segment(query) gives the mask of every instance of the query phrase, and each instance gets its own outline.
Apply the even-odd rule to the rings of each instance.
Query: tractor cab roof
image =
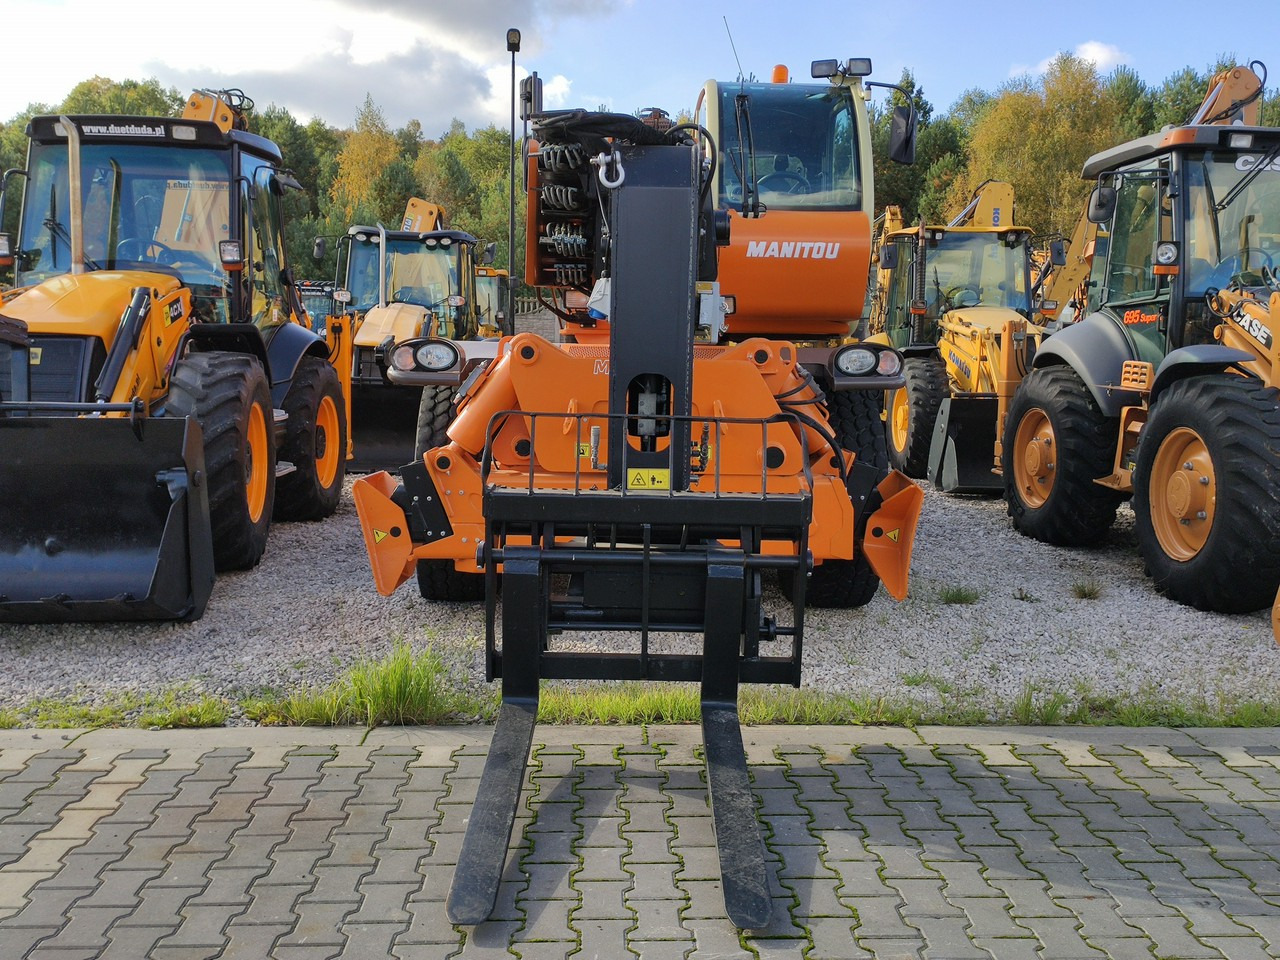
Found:
[[[446,240],[452,243],[461,243],[473,246],[479,242],[476,237],[466,232],[457,230],[442,230],[425,232],[386,230],[385,234],[388,240],[401,241],[417,241],[424,242],[431,240],[438,242]],[[349,228],[347,232],[349,236],[361,239],[366,237],[375,238],[380,234],[377,226],[356,225]]]
[[[236,143],[279,164],[282,158],[278,147],[271,141],[258,135],[234,129],[224,133],[214,122],[173,118],[118,116],[77,115],[69,117],[77,126],[82,143],[160,143],[170,146],[225,147]],[[26,130],[27,136],[35,142],[44,143],[66,142],[61,116],[43,115],[30,118]]]
[[[1232,149],[1242,152],[1257,152],[1271,147],[1280,142],[1280,128],[1232,125],[1195,125],[1168,127],[1159,132],[1124,143],[1093,155],[1085,163],[1082,173],[1084,179],[1095,180],[1104,173],[1146,159],[1188,148]]]

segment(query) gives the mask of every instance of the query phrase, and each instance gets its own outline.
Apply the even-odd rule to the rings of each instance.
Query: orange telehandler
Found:
[[[346,380],[330,358],[343,353],[347,333],[338,325],[323,339],[309,330],[284,253],[281,194],[294,184],[275,145],[246,131],[247,98],[237,91],[198,91],[189,98],[181,118],[37,115],[28,124],[29,147],[26,183],[17,236],[0,235],[0,263],[14,266],[16,285],[0,301],[0,446],[0,621],[195,619],[203,612],[217,570],[242,569],[259,563],[272,519],[314,519],[332,514],[342,490],[346,447]]]
[[[553,343],[527,332],[502,340],[496,359],[463,388],[446,440],[395,478],[383,472],[357,481],[353,492],[378,589],[387,594],[416,573],[425,595],[455,597],[483,592],[487,601],[486,660],[488,677],[502,676],[503,705],[446,909],[453,922],[472,924],[488,917],[501,875],[533,733],[540,677],[700,681],[709,782],[729,916],[743,928],[766,924],[772,906],[735,707],[740,682],[799,683],[805,606],[812,590],[825,602],[857,606],[870,600],[863,564],[896,597],[903,597],[922,491],[905,477],[868,462],[841,441],[826,394],[874,394],[901,383],[901,356],[889,347],[851,343],[810,348],[743,330],[737,338],[720,335],[734,316],[718,281],[719,252],[731,243],[737,220],[719,207],[715,186],[725,126],[674,125],[664,132],[628,116],[572,111],[536,114],[529,161],[528,282],[574,292],[559,308],[576,342]],[[854,72],[831,66],[820,84],[777,84],[766,92],[781,116],[781,102],[826,125],[807,139],[806,183],[830,193],[868,232],[859,245],[824,239],[786,241],[789,250],[858,261],[865,277],[869,247],[868,191],[870,141]],[[551,641],[564,631],[632,631],[639,650],[602,654]],[[790,616],[765,612],[764,574],[781,575]],[[674,653],[655,641],[659,633],[702,633],[701,654]],[[745,130],[768,113],[744,104],[726,125]],[[412,347],[428,359],[440,340],[423,339]],[[502,645],[494,625],[501,594]],[[808,365],[822,366],[822,387]]]

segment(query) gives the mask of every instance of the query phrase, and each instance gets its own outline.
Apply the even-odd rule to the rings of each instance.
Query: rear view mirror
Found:
[[[1051,264],[1055,266],[1061,266],[1066,264],[1066,254],[1064,240],[1057,239],[1050,242],[1049,247],[1049,256]]]
[[[327,243],[325,237],[315,237],[312,254],[313,258],[318,261],[323,260],[326,255],[327,249]]]
[[[896,244],[888,243],[881,246],[879,252],[879,268],[883,270],[895,270],[898,264],[898,248]]]
[[[484,246],[480,258],[481,265],[487,265],[491,264],[495,261],[496,257],[497,246],[496,242],[490,242]]]
[[[1100,224],[1109,222],[1115,211],[1116,203],[1116,191],[1114,187],[1099,184],[1091,193],[1087,211],[1087,217],[1090,222]]]
[[[916,129],[916,118],[913,110],[909,106],[895,106],[891,120],[889,151],[890,160],[902,164],[913,164],[915,159]]]

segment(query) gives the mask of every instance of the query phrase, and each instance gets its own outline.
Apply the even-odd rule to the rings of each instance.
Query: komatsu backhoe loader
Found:
[[[272,519],[310,519],[332,514],[341,492],[346,441],[344,380],[329,358],[344,331],[331,330],[329,344],[298,321],[303,314],[284,255],[281,192],[293,184],[273,143],[245,131],[243,94],[199,91],[188,100],[182,117],[40,116],[31,119],[23,203],[16,237],[0,236],[0,259],[12,262],[17,286],[0,301],[0,319],[24,333],[0,343],[0,620],[37,621],[200,617],[217,570],[249,568],[260,560]]]
[[[997,469],[999,427],[1010,399],[1044,333],[1032,300],[1031,231],[1015,222],[1013,188],[1007,183],[989,181],[980,187],[964,210],[948,224],[887,230],[878,252],[878,293],[869,322],[870,341],[889,343],[904,353],[906,386],[887,395],[886,431],[890,462],[910,476],[929,479],[943,491],[971,493],[1003,489]],[[1050,257],[1063,260],[1059,244]]]
[[[1256,126],[1262,83],[1254,64],[1222,72],[1191,122],[1105,150],[1086,161],[1083,176],[1097,181],[1087,214],[1107,235],[1106,253],[1094,255],[1096,310],[1046,340],[1010,404],[1003,435],[1005,494],[1014,526],[1028,536],[1062,545],[1093,545],[1106,536],[1121,501],[1132,495],[1138,542],[1147,572],[1158,589],[1180,602],[1202,609],[1230,612],[1256,611],[1272,603],[1280,583],[1280,352],[1275,329],[1280,293],[1275,264],[1280,255],[1280,129]]]
[[[337,316],[352,328],[352,389],[350,419],[353,442],[352,471],[393,469],[421,455],[447,423],[454,393],[475,364],[493,359],[500,318],[486,313],[478,293],[481,271],[488,272],[494,249],[492,244],[477,250],[479,241],[469,233],[445,228],[445,207],[413,197],[408,201],[403,219],[396,227],[354,225],[338,241],[336,295],[343,305]],[[407,340],[431,336],[453,344],[448,363],[425,370],[396,349]],[[326,254],[325,238],[317,238],[315,252],[318,259]]]
[[[857,563],[862,557],[894,597],[903,597],[922,490],[902,475],[868,464],[838,438],[801,349],[787,341],[757,335],[720,343],[696,334],[723,324],[726,306],[717,281],[718,251],[730,242],[731,219],[717,208],[711,187],[719,150],[714,132],[682,124],[660,132],[633,117],[575,111],[536,115],[530,156],[529,283],[546,283],[543,236],[571,237],[583,272],[550,269],[561,285],[590,290],[569,322],[609,333],[605,341],[553,343],[527,332],[502,340],[497,357],[462,391],[447,440],[394,478],[385,473],[358,480],[353,489],[376,583],[387,594],[418,572],[423,593],[456,597],[475,585],[487,599],[486,662],[489,677],[502,676],[503,704],[446,909],[454,923],[481,923],[490,913],[502,873],[532,739],[540,677],[700,681],[709,785],[729,917],[743,928],[767,924],[771,906],[763,849],[750,792],[736,707],[739,682],[799,682],[809,570],[825,572],[829,602],[839,590],[847,605],[867,602]],[[875,392],[900,384],[901,356],[889,347],[854,343],[830,349],[824,374],[832,393]],[[630,632],[638,645],[627,653],[593,652],[552,638],[583,630]],[[764,574],[784,575],[788,614],[767,614],[763,601]],[[701,654],[673,652],[657,642],[666,632],[703,634]],[[501,596],[502,644],[494,628]],[[437,340],[415,346],[429,355]]]

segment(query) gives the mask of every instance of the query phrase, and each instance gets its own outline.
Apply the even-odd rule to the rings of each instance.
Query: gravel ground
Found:
[[[944,497],[929,490],[917,540],[909,600],[897,605],[881,591],[867,607],[852,611],[812,610],[807,614],[804,686],[819,689],[866,693],[936,706],[944,694],[993,711],[1005,711],[1030,682],[1042,691],[1120,695],[1147,692],[1166,698],[1274,698],[1280,679],[1280,659],[1266,611],[1244,616],[1207,615],[1156,595],[1143,575],[1134,542],[1132,515],[1125,507],[1107,545],[1093,552],[1055,548],[1023,538],[1008,523],[1001,500]],[[356,658],[381,656],[400,640],[433,646],[461,683],[482,687],[483,605],[426,603],[411,583],[387,599],[375,593],[349,490],[335,516],[321,523],[276,525],[262,564],[256,570],[220,576],[204,618],[192,624],[2,625],[6,669],[0,674],[0,707],[19,707],[40,696],[96,700],[111,691],[162,692],[178,685],[232,698],[266,689],[285,691],[329,682]],[[952,587],[968,587],[980,596],[970,605],[941,602],[940,592]],[[1098,599],[1077,599],[1072,585],[1091,580],[1102,586]]]

